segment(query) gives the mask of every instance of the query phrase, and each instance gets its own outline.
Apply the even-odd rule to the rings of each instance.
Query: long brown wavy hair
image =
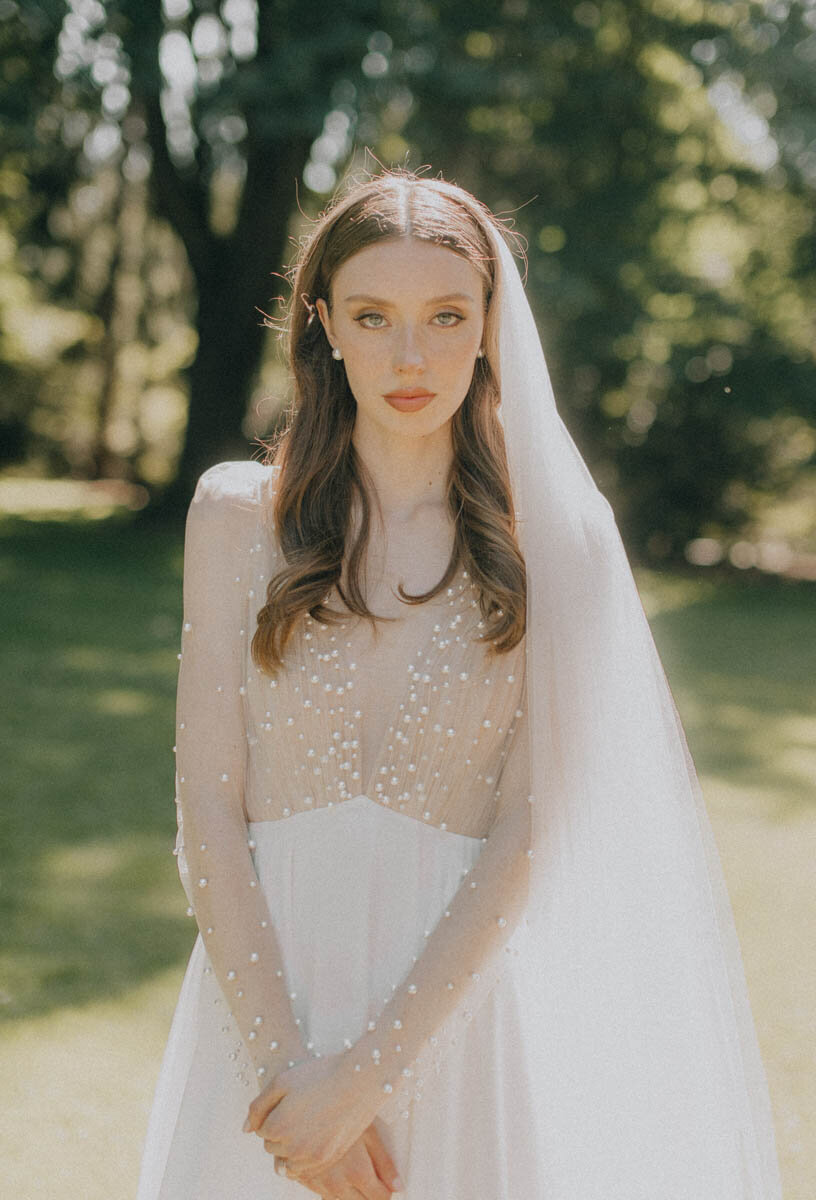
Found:
[[[452,460],[447,482],[447,500],[455,531],[453,548],[446,570],[436,585],[422,595],[407,594],[400,583],[398,594],[407,605],[427,602],[450,584],[460,567],[465,567],[478,590],[485,631],[482,637],[493,652],[506,652],[518,644],[525,631],[526,577],[524,560],[515,535],[515,517],[503,431],[498,415],[499,389],[490,361],[497,361],[494,304],[496,268],[488,229],[506,232],[482,203],[456,185],[403,170],[386,172],[351,187],[328,207],[302,241],[296,263],[291,269],[292,293],[288,317],[288,360],[295,388],[286,427],[274,442],[264,443],[264,464],[277,463],[280,469],[274,512],[275,527],[286,565],[271,578],[251,646],[253,661],[270,675],[282,667],[285,648],[302,613],[329,624],[346,616],[325,605],[333,585],[349,612],[373,620],[385,620],[369,611],[361,584],[371,524],[371,485],[351,439],[357,410],[342,363],[335,360],[316,310],[316,298],[328,298],[333,275],[350,256],[383,239],[414,238],[447,247],[473,264],[485,283],[485,358],[477,358],[469,391],[452,419]],[[359,499],[357,529],[352,529],[352,502]],[[346,556],[346,583],[340,581]]]

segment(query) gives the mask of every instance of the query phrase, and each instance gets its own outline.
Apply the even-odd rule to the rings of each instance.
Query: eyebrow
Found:
[[[393,307],[392,302],[366,294],[353,294],[344,298],[345,303],[357,302],[361,301],[369,303],[375,304],[381,307]],[[464,293],[454,293],[428,300],[428,305],[433,305],[447,302],[458,301],[468,301],[475,304],[475,300],[470,294]]]

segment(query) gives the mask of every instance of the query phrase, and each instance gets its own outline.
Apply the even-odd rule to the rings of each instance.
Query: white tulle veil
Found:
[[[781,1191],[768,1090],[755,1032],[733,917],[697,776],[612,513],[558,414],[542,346],[513,254],[495,225],[490,226],[497,262],[497,318],[487,356],[501,386],[501,408],[521,543],[528,571],[527,682],[530,714],[533,848],[524,969],[537,1032],[529,1048],[539,1083],[536,1134],[547,1181],[546,1200],[779,1200]]]

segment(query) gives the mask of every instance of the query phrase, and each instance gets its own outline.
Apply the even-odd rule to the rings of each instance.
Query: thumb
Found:
[[[393,1191],[402,1191],[404,1187],[392,1158],[384,1146],[377,1130],[372,1123],[364,1132],[364,1139],[374,1168],[381,1181]]]
[[[256,1132],[263,1124],[269,1114],[284,1097],[287,1093],[285,1088],[273,1080],[250,1104],[247,1118],[243,1127],[244,1132]]]

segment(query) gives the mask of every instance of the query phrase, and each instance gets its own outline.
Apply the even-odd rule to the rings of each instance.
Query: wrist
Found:
[[[333,1075],[334,1084],[342,1094],[347,1097],[349,1103],[358,1104],[370,1114],[370,1119],[373,1120],[380,1108],[389,1100],[390,1096],[397,1088],[397,1082],[380,1062],[364,1055],[355,1045],[339,1056]]]
[[[285,1044],[274,1041],[266,1045],[253,1047],[251,1055],[254,1070],[260,1085],[265,1086],[275,1076],[288,1069],[314,1057],[301,1043],[289,1043]]]

